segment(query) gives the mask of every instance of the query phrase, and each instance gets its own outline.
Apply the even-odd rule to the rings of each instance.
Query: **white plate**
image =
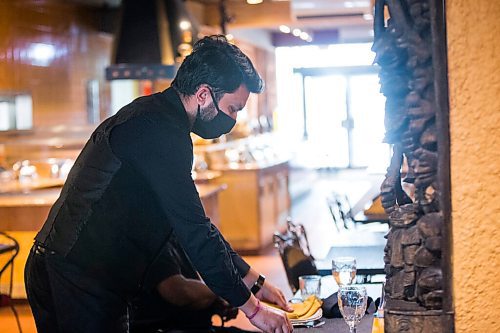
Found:
[[[307,322],[316,320],[321,318],[323,314],[321,308],[319,308],[313,315],[308,318],[294,319],[290,319],[290,320],[293,326],[293,324],[299,325],[297,324],[303,324]]]

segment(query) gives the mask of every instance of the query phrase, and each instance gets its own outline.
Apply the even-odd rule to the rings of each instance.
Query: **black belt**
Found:
[[[48,255],[52,255],[56,254],[56,252],[45,247],[45,245],[39,243],[35,243],[32,248],[33,253],[42,256]]]

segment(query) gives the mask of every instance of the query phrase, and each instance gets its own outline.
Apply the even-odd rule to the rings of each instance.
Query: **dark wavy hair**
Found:
[[[251,93],[259,93],[263,91],[264,83],[248,57],[236,46],[228,42],[225,36],[221,35],[214,35],[205,37],[195,43],[192,53],[186,57],[177,72],[176,76],[171,85],[179,93],[186,96],[193,95],[202,84],[206,84],[210,86],[217,99],[221,97],[224,93],[232,93],[243,83]]]

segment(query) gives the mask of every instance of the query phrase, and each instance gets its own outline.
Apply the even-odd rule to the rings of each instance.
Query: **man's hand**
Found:
[[[254,295],[260,300],[275,304],[282,309],[289,312],[294,311],[288,304],[284,296],[283,292],[267,280],[266,279],[260,290]],[[249,290],[255,282],[259,278],[259,273],[251,268],[243,279]]]
[[[252,293],[246,303],[239,307],[242,310],[253,325],[261,330],[265,333],[289,333],[293,331],[293,327],[290,321],[282,310],[271,307],[261,303]]]
[[[260,306],[261,308],[255,316],[249,321],[254,325],[265,333],[289,333],[293,331],[293,327],[290,321],[284,312],[278,309],[273,308],[261,303]]]
[[[278,305],[282,309],[288,312],[294,311],[293,310],[288,303],[282,291],[266,280],[264,284],[261,289],[255,296],[261,300]]]

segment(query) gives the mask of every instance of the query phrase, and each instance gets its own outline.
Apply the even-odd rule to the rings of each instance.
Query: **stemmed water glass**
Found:
[[[356,276],[356,259],[353,257],[337,257],[332,260],[332,274],[338,286],[348,285],[352,284]]]
[[[340,311],[342,314],[344,319],[348,325],[350,333],[356,333],[356,326],[358,325],[365,313],[367,305],[367,295],[366,288],[362,286],[356,285],[340,285],[338,293],[338,303]]]

